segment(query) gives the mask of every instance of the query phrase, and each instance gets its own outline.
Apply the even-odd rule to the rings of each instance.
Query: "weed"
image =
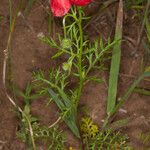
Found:
[[[111,112],[115,106],[116,102],[117,93],[118,81],[120,65],[121,55],[121,47],[122,37],[123,15],[123,3],[124,2],[120,1],[118,10],[117,19],[115,35],[115,40],[119,40],[119,42],[114,45],[112,55],[111,66],[110,70],[109,85],[108,91],[107,108],[107,114],[111,113]]]
[[[103,125],[104,128],[108,125],[109,121],[110,118],[118,111],[121,106],[122,108],[122,105],[126,102],[129,97],[133,92],[134,90],[143,79],[150,76],[150,66],[146,68],[144,72],[144,73],[141,74],[131,85],[122,97],[122,99],[121,97],[118,103],[114,108],[111,113],[107,116]]]
[[[87,145],[88,145],[88,149],[91,150],[100,149],[98,150],[103,149],[115,149],[113,150],[119,149],[130,150],[132,149],[128,146],[127,145],[128,137],[124,135],[122,135],[119,131],[117,132],[111,132],[111,130],[108,130],[104,132],[102,131],[103,132],[99,132],[99,134],[94,138],[89,141]]]
[[[148,20],[148,16],[149,12],[148,12],[144,15],[146,15],[145,20],[146,33],[147,37],[147,42],[144,43],[145,49],[145,53],[143,61],[143,68],[144,68],[149,65],[148,62],[149,64],[150,54],[150,21]]]
[[[25,15],[26,18],[29,14],[34,4],[37,0],[29,0],[25,9],[25,13],[24,11]]]
[[[65,148],[65,144],[64,144],[66,140],[65,139],[64,134],[63,136],[62,131],[60,131],[57,127],[49,128],[46,126],[41,126],[36,122],[34,122],[33,124],[32,122],[33,134],[35,141],[42,141],[44,146],[45,144],[48,150],[64,150]],[[29,132],[29,128],[26,125],[26,121],[24,120],[22,120],[21,128],[20,129],[17,133],[17,137],[22,140],[22,141],[26,143],[26,145],[28,148],[32,148],[30,136]],[[36,147],[38,147],[37,145]]]
[[[128,0],[125,2],[125,6],[129,9],[134,9],[132,8],[136,9],[134,8],[139,9],[143,7],[143,4],[148,0]]]
[[[149,144],[150,138],[150,132],[146,133],[141,133],[139,138],[142,142],[142,143],[146,145]]]
[[[108,115],[105,121],[103,126],[105,127],[108,123],[108,118],[112,117],[116,112],[124,103],[135,89],[141,81],[145,78],[150,76],[150,66],[144,68],[144,73],[143,71],[136,80],[131,85],[127,91],[119,101],[118,104],[115,105],[116,97],[117,88],[117,84],[118,80],[117,81],[118,76],[118,67],[120,60],[120,55],[118,54],[113,54],[116,55],[112,57],[112,62],[111,67],[109,83],[108,99],[107,112]],[[147,16],[150,3],[150,1],[147,1],[147,5],[144,18],[142,27],[143,28],[146,21],[146,16]],[[116,28],[116,35],[120,37],[121,37],[122,32],[121,27],[117,25]],[[141,36],[143,31],[143,29],[141,29],[141,34],[139,35],[140,39],[139,37],[137,44],[138,46],[141,40]],[[121,24],[122,21],[122,15],[120,14],[118,20]],[[119,50],[118,47],[120,48],[120,47],[121,42],[119,45],[117,45],[117,49],[114,51],[118,51],[116,52],[120,53],[120,49]],[[117,69],[115,68],[115,64],[117,64]],[[150,28],[147,27],[147,31]],[[148,22],[147,20],[147,25],[148,26]],[[148,31],[146,32],[148,35]],[[113,59],[117,58],[115,59],[117,60],[113,60]],[[120,12],[122,12],[121,10]],[[118,30],[117,28],[118,26]],[[117,76],[115,76],[116,74]],[[119,11],[118,12],[119,14]]]
[[[75,135],[79,138],[79,132],[76,123],[77,110],[79,102],[82,92],[82,90],[85,84],[86,83],[91,80],[98,81],[102,80],[94,76],[90,76],[89,74],[92,70],[96,69],[101,70],[104,68],[104,63],[103,59],[105,54],[109,52],[112,46],[118,42],[118,39],[112,42],[108,39],[107,44],[103,42],[102,38],[100,38],[91,43],[87,38],[85,34],[84,36],[82,25],[85,22],[83,21],[89,19],[85,15],[82,9],[79,6],[78,8],[74,7],[71,11],[71,13],[68,13],[63,19],[63,30],[64,34],[62,35],[58,34],[58,41],[54,40],[53,38],[43,37],[40,38],[42,42],[43,42],[58,50],[58,52],[51,58],[55,59],[65,54],[66,60],[58,69],[51,69],[49,75],[49,79],[45,79],[43,72],[35,73],[34,74],[35,79],[41,82],[48,87],[44,88],[44,93],[49,93],[50,96],[60,109],[62,118],[67,124]],[[77,82],[74,87],[75,88],[68,89],[67,85],[71,83],[70,78],[74,78]],[[41,89],[42,94],[43,89]]]
[[[138,93],[142,95],[150,96],[150,90],[145,89],[141,88],[136,88],[135,87],[134,92]]]
[[[109,38],[105,43],[101,37],[93,42],[89,41],[88,37],[83,33],[83,25],[89,18],[85,16],[82,7],[73,7],[70,12],[63,19],[63,34],[58,34],[57,39],[49,38],[46,36],[40,38],[41,41],[47,44],[52,48],[57,50],[56,54],[51,59],[56,59],[64,56],[65,60],[59,67],[50,69],[48,77],[45,76],[43,71],[35,72],[33,73],[38,93],[39,94],[32,94],[32,87],[29,83],[24,93],[22,92],[18,92],[24,99],[25,106],[24,106],[23,110],[17,107],[19,111],[18,116],[21,121],[19,129],[16,136],[21,139],[31,149],[36,149],[35,141],[42,140],[47,145],[48,149],[55,150],[65,150],[65,138],[59,128],[55,126],[50,128],[46,126],[41,126],[37,118],[32,116],[30,108],[32,100],[33,100],[42,95],[48,95],[56,104],[60,110],[60,117],[68,126],[76,137],[83,137],[83,141],[87,150],[104,149],[132,149],[127,146],[128,138],[120,134],[120,132],[116,132],[108,126],[109,120],[124,103],[128,98],[142,79],[150,76],[150,68],[148,67],[144,71],[133,83],[117,104],[116,103],[117,85],[118,81],[121,52],[122,27],[123,15],[122,10],[123,4],[118,12],[118,15],[119,20],[117,22],[115,38],[112,43]],[[108,115],[104,123],[104,128],[100,131],[90,118],[82,118],[80,129],[81,129],[81,133],[79,133],[79,125],[77,121],[78,107],[84,86],[90,81],[100,82],[103,80],[95,75],[91,76],[91,71],[96,70],[102,71],[104,68],[105,55],[109,53],[113,47],[113,51],[110,75],[108,101],[107,113]],[[11,14],[10,17],[10,33],[8,43],[7,51],[9,51],[11,38],[17,14],[13,19]],[[31,8],[35,1],[36,0],[30,0],[25,11],[26,15],[29,13]],[[134,4],[140,6],[144,1],[139,0],[135,1],[127,1],[128,5]],[[146,24],[148,41],[150,41],[149,34],[149,23],[147,19]],[[129,121],[126,119],[115,124],[122,126]],[[49,35],[51,32],[51,20],[49,15]],[[70,88],[72,78],[76,83]],[[20,11],[21,3],[17,10],[16,14]],[[6,63],[3,69],[6,70]],[[12,13],[11,6],[10,8],[10,13]],[[5,80],[5,73],[4,75],[4,82]],[[18,105],[12,104],[16,107]]]
[[[82,118],[81,122],[81,126],[80,126],[82,134],[83,134],[83,138],[85,142],[87,140],[93,138],[98,134],[99,130],[98,131],[98,126],[94,124],[92,120],[90,118],[86,117],[87,118]]]
[[[146,30],[147,40],[145,43],[143,40],[143,43],[145,50],[144,56],[142,60],[142,66],[141,64],[142,68],[142,72],[145,68],[149,67],[150,63],[149,65],[150,53],[150,47],[149,49],[150,45],[150,23],[148,19],[149,10],[150,2],[150,1],[147,1],[147,11],[145,11],[144,20],[143,20]],[[149,96],[150,95],[150,91],[148,89],[142,88],[136,87],[138,88],[135,88],[134,92],[136,92],[140,94]]]
[[[25,92],[26,93],[20,92],[20,94],[24,99],[25,105],[22,113],[18,113],[18,116],[21,121],[21,123],[18,131],[17,132],[17,137],[23,141],[24,142],[25,142],[27,147],[32,149],[33,148],[32,141],[33,139],[36,143],[36,141],[40,140],[44,142],[47,145],[48,149],[49,150],[64,150],[65,146],[64,147],[65,140],[64,136],[60,130],[56,127],[49,128],[48,126],[40,126],[40,125],[37,118],[33,117],[30,110],[31,100],[37,98],[37,95],[30,95],[32,91],[32,87],[31,84],[28,84],[26,89]],[[29,131],[30,131],[28,123],[28,121],[29,121],[32,127],[33,136],[31,136]]]
[[[97,150],[108,149],[122,149],[131,150],[131,148],[127,146],[128,138],[126,135],[121,135],[121,133],[119,132],[115,132],[110,129],[104,130],[106,131],[101,131],[99,130],[97,124],[96,126],[90,118],[82,118],[81,127],[81,131],[83,135],[82,135],[84,139],[84,143],[86,148],[84,149],[89,150],[94,150],[99,149]]]

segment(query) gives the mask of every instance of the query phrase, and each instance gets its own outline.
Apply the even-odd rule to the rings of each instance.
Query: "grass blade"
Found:
[[[27,6],[25,10],[25,16],[26,18],[29,14],[32,8],[32,7],[36,0],[29,0]]]
[[[116,102],[117,88],[118,82],[119,70],[120,66],[121,52],[122,33],[123,17],[123,4],[122,0],[120,0],[119,5],[117,17],[116,27],[115,36],[115,41],[118,41],[118,43],[114,45],[113,51],[112,54],[111,67],[110,71],[109,84],[108,94],[107,105],[107,114],[110,114],[115,106]]]
[[[145,71],[138,79],[133,82],[133,83],[124,95],[114,109],[113,108],[112,114],[114,114],[124,103],[129,97],[134,90],[137,86],[145,77],[149,77],[150,75],[150,68],[149,66],[148,70]]]
[[[141,95],[150,96],[150,90],[148,90],[140,88],[135,88],[134,91],[135,92]]]
[[[150,67],[148,67],[143,74],[138,77],[132,84],[127,91],[120,100],[118,104],[115,106],[111,112],[110,114],[109,112],[109,114],[105,120],[104,125],[103,123],[103,128],[104,128],[108,125],[109,121],[109,120],[120,108],[127,100],[129,97],[134,91],[134,90],[142,80],[146,77],[150,77]]]
[[[74,112],[76,111],[72,111],[69,113],[69,117],[68,115],[63,118],[65,122],[74,134],[76,137],[80,138],[79,130],[78,129],[76,123],[75,117],[75,113]],[[64,110],[65,107],[66,109],[65,101],[64,104],[62,99],[61,101],[60,97],[59,99],[56,93],[51,89],[49,87],[48,91],[50,95],[54,101],[61,111],[62,113]],[[71,108],[71,103],[70,106]]]

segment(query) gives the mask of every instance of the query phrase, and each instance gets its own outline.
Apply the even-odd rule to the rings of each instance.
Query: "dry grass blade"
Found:
[[[8,94],[6,84],[6,73],[8,58],[10,50],[10,46],[12,37],[12,34],[14,30],[16,19],[18,15],[19,11],[21,8],[22,4],[22,0],[19,3],[17,8],[16,13],[13,19],[12,18],[12,13],[11,9],[12,5],[11,0],[9,1],[10,7],[10,30],[7,43],[7,47],[4,51],[4,55],[3,68],[3,73],[2,77],[3,83],[4,93],[5,91],[6,96],[10,102],[18,111],[24,115],[28,123],[30,133],[33,147],[33,150],[36,150],[36,147],[34,139],[33,134],[32,126],[28,118],[24,112],[22,110],[15,102],[13,98]]]
[[[115,44],[113,48],[111,64],[110,74],[109,81],[108,97],[107,104],[107,114],[111,113],[111,112],[115,106],[116,101],[117,89],[119,73],[120,64],[121,54],[121,50],[122,34],[123,18],[123,2],[124,1],[120,0],[119,5],[117,16],[116,28],[115,35],[115,40],[119,42]]]

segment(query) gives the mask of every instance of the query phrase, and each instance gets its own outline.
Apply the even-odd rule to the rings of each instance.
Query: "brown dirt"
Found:
[[[55,50],[49,48],[50,47],[43,44],[38,40],[37,35],[42,31],[45,35],[48,31],[47,19],[47,14],[41,5],[35,4],[26,21],[20,16],[17,18],[17,22],[15,27],[15,31],[13,35],[12,48],[12,75],[11,80],[21,88],[19,89],[24,89],[28,81],[31,81],[32,71],[40,68],[46,72],[51,66],[55,66],[58,60],[50,61],[50,59]],[[118,112],[116,119],[129,117],[133,117],[132,121],[124,128],[123,132],[128,134],[130,138],[130,144],[136,149],[143,150],[147,148],[147,147],[143,145],[139,139],[139,134],[148,132],[150,128],[150,97],[143,96],[134,93],[123,107],[128,113]],[[135,78],[140,72],[140,64],[144,54],[143,52],[143,48],[142,46],[137,54],[139,55],[136,57],[131,56],[132,51],[134,51],[134,46],[130,44],[127,40],[128,38],[132,39],[133,43],[137,40],[137,34],[140,27],[139,21],[131,19],[133,14],[129,12],[125,14],[126,18],[124,21],[124,37],[125,41],[122,47],[122,57],[120,78],[119,91],[119,97],[123,94]],[[2,80],[0,80],[0,149],[9,150],[26,150],[25,145],[19,141],[16,137],[16,130],[18,126],[18,122],[14,113],[13,108],[6,97],[4,93],[2,84]],[[105,84],[96,84],[91,83],[86,86],[83,92],[80,105],[82,108],[85,104],[89,111],[89,114],[96,123],[101,127],[102,125],[102,121],[105,116],[105,109],[107,94],[107,90],[108,72],[106,72],[101,75],[104,80],[107,80]],[[114,22],[113,13],[115,14],[116,10],[115,7],[109,9],[105,12],[94,22],[88,27],[88,31],[90,31],[90,36],[94,39],[100,34],[104,35],[105,39],[108,35],[112,35],[112,25]],[[34,115],[39,117],[40,121],[44,124],[49,124],[53,122],[57,119],[57,109],[55,105],[52,105],[48,107],[45,106],[47,100],[43,98],[33,102],[32,105],[32,111]],[[9,23],[8,17],[9,15],[8,1],[4,0],[1,0],[0,9],[0,14],[4,18],[0,25],[0,77],[2,77],[3,51],[6,47],[8,35]],[[78,149],[79,142],[75,140],[70,131],[67,131],[69,145]],[[140,86],[150,88],[150,84],[145,81]],[[21,104],[21,100],[16,99],[16,103]],[[15,1],[14,6],[18,3]]]

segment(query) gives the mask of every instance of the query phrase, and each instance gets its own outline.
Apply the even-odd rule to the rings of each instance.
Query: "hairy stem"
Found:
[[[78,104],[81,96],[83,85],[84,80],[83,73],[84,73],[82,69],[82,60],[83,46],[83,36],[82,21],[82,13],[80,9],[81,8],[78,9],[79,13],[79,18],[78,23],[80,38],[80,46],[79,51],[78,62],[79,70],[78,68],[79,76],[79,81],[80,79],[79,84],[78,92],[77,101],[77,106],[78,108]]]

